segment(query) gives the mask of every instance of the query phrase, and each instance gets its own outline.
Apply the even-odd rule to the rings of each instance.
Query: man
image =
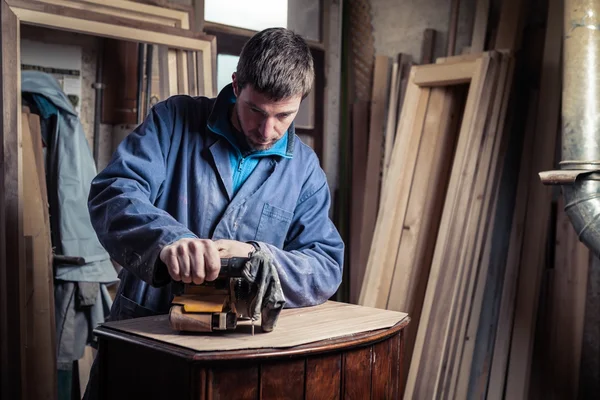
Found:
[[[177,284],[216,280],[220,267],[220,258],[245,257],[257,249],[268,252],[274,259],[287,307],[311,306],[324,302],[336,291],[341,281],[344,245],[329,216],[330,196],[325,176],[313,151],[295,136],[293,122],[301,102],[311,90],[314,74],[313,63],[309,48],[301,37],[287,29],[266,29],[252,37],[243,48],[232,83],[223,89],[216,99],[175,96],[154,106],[146,120],[121,143],[108,166],[92,182],[89,201],[91,219],[100,241],[114,260],[124,267],[120,274],[121,282],[111,312],[112,320],[168,313]]]

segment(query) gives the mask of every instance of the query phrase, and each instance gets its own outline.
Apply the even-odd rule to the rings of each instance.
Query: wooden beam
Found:
[[[1,65],[2,115],[2,157],[0,179],[1,192],[0,204],[0,295],[2,300],[0,310],[0,338],[1,376],[0,389],[4,398],[18,399],[27,396],[27,387],[24,378],[26,370],[25,355],[25,267],[25,253],[23,233],[22,176],[21,141],[21,81],[19,64],[20,56],[20,36],[18,19],[5,1],[0,1],[1,35],[0,34]]]
[[[456,40],[457,35],[459,18],[460,8],[460,0],[451,0],[450,11],[450,15],[447,45],[446,56],[452,56],[455,54]]]
[[[510,50],[515,51],[520,50],[522,34],[526,13],[526,6],[530,2],[523,0],[503,0],[501,6],[500,17],[498,25],[498,30],[496,35],[494,48],[500,50]]]
[[[424,30],[421,51],[421,65],[433,63],[433,56],[435,48],[435,44],[436,30],[428,28]]]
[[[453,249],[452,242],[456,252],[461,248],[453,241],[461,239],[460,227],[470,202],[461,200],[461,193],[469,194],[468,177],[472,176],[475,157],[468,157],[479,152],[478,134],[482,128],[481,116],[487,111],[486,93],[489,89],[492,74],[490,70],[490,57],[484,57],[476,62],[475,74],[470,86],[447,195],[436,243],[436,247],[429,277],[420,323],[408,377],[405,394],[405,398],[435,398],[436,384],[444,350],[445,327],[450,317],[449,313],[453,289],[453,285],[443,284],[455,280],[457,272],[453,254],[447,254],[447,249]],[[455,268],[448,269],[448,263]]]
[[[430,88],[420,88],[413,83],[414,77],[414,66],[407,86],[407,91],[399,122],[387,179],[382,188],[382,208],[378,215],[368,260],[367,267],[359,299],[359,304],[372,307],[385,308],[388,298],[395,260],[397,255],[398,245],[402,230],[402,222],[404,218],[414,174],[417,155],[421,140],[423,127],[430,94]]]
[[[488,23],[490,7],[490,0],[478,0],[476,5],[475,18],[470,49],[470,52],[475,53],[479,53],[486,50],[485,45]]]
[[[510,347],[519,270],[519,262],[525,230],[525,219],[528,206],[529,186],[529,179],[532,172],[531,163],[533,151],[534,135],[536,119],[535,114],[538,97],[537,93],[532,93],[528,108],[529,112],[521,154],[519,173],[515,198],[515,206],[512,219],[510,236],[506,262],[506,268],[502,277],[503,281],[497,327],[493,348],[493,356],[490,369],[487,393],[487,398],[491,400],[499,400],[503,398]]]
[[[468,83],[470,82],[473,75],[477,63],[466,61],[468,62],[463,62],[447,64],[435,64],[419,66],[415,66],[415,72],[414,83],[419,86],[423,87],[444,86]]]
[[[359,253],[358,271],[356,271],[357,281],[356,294],[358,294],[362,283],[375,228],[379,208],[381,188],[380,184],[384,131],[384,127],[390,77],[390,60],[388,56],[378,55],[375,60],[374,75],[371,99],[371,110],[369,122],[369,137],[363,202],[360,238],[361,249]]]
[[[349,250],[350,258],[348,263],[350,267],[350,303],[357,304],[364,276],[365,265],[361,263],[360,253],[366,249],[361,240],[364,204],[365,197],[366,173],[369,125],[369,102],[362,101],[358,101],[353,104],[352,113],[352,156],[351,207],[352,211],[350,214],[350,245]]]
[[[511,347],[506,388],[506,398],[517,400],[527,398],[529,394],[529,380],[540,285],[545,259],[545,248],[550,212],[551,188],[540,184],[537,172],[552,169],[553,165],[560,113],[561,89],[557,82],[561,82],[562,15],[562,0],[550,0],[549,6],[540,85],[540,100],[537,113],[537,118],[532,167],[529,183],[530,193],[525,227],[536,227],[525,231],[520,262],[521,267],[520,271],[513,329],[513,339]]]
[[[121,1],[120,7],[111,6],[102,2],[96,2],[92,0],[38,0],[38,2],[48,4],[96,12],[100,14],[121,17],[125,17],[137,20],[168,26],[186,29],[182,27],[184,22],[187,27],[187,16],[171,16],[167,13],[168,9],[162,9],[158,7],[153,7],[159,9],[159,13],[148,13],[144,12],[142,7],[138,7],[130,1]],[[133,4],[134,8],[130,8]]]
[[[54,276],[52,262],[52,244],[51,244],[43,149],[39,117],[24,111],[22,115],[24,210],[24,235],[31,241],[27,259],[27,270],[31,273],[32,277],[28,290],[27,313],[28,318],[27,329],[28,336],[27,351],[27,382],[36,382],[28,387],[30,398],[43,399],[52,399],[57,392],[56,329],[54,309],[54,290],[53,286]]]
[[[561,195],[558,199],[553,282],[550,293],[551,302],[549,324],[542,328],[544,333],[549,336],[548,346],[545,350],[547,365],[550,374],[542,379],[544,383],[543,389],[548,397],[577,399],[579,392],[579,376],[582,348],[588,275],[590,263],[591,252],[579,239],[564,209],[564,199]]]

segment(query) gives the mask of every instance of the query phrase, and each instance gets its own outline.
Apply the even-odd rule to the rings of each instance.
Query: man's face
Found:
[[[238,88],[235,73],[233,75],[233,86],[234,92],[237,98],[234,113],[232,117],[234,126],[244,134],[247,142],[250,147],[255,150],[266,150],[272,147],[285,133],[294,119],[298,111],[302,99],[300,95],[278,101],[273,101],[266,96],[254,90],[251,85],[246,85],[241,92]]]

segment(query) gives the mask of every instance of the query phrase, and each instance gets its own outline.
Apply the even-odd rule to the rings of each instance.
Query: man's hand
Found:
[[[220,260],[219,251],[216,243],[211,240],[202,239],[183,238],[163,248],[160,253],[160,259],[166,264],[169,274],[174,281],[180,281],[187,283],[201,284],[205,281],[212,281],[217,278],[220,270]]]
[[[218,250],[220,258],[247,257],[250,253],[254,251],[254,246],[248,243],[241,242],[233,240],[220,239],[214,242]]]

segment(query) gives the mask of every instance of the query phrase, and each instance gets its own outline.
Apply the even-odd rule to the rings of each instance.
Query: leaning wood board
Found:
[[[276,328],[271,333],[262,333],[259,326],[256,334],[251,336],[250,321],[240,321],[235,331],[222,333],[198,334],[180,334],[170,328],[167,315],[139,318],[105,323],[104,326],[117,330],[180,346],[197,351],[217,351],[268,348],[285,348],[365,332],[392,327],[409,317],[406,313],[376,309],[343,303],[329,301],[318,306],[283,310],[279,317]]]
[[[378,55],[375,60],[373,87],[371,97],[368,142],[368,148],[364,188],[362,210],[357,210],[362,217],[360,236],[359,262],[354,265],[357,267],[355,285],[351,285],[354,302],[354,294],[358,295],[363,278],[368,258],[369,250],[377,218],[379,202],[381,169],[384,134],[385,111],[387,103],[390,72],[390,57]]]
[[[506,397],[512,399],[523,399],[529,397],[529,379],[531,371],[531,360],[533,351],[540,284],[545,263],[545,253],[552,195],[551,188],[542,185],[537,174],[540,171],[545,171],[553,168],[560,111],[561,89],[556,83],[561,81],[561,54],[563,40],[562,36],[563,2],[559,0],[551,0],[549,4],[547,26],[556,28],[546,30],[540,87],[540,100],[538,105],[534,147],[535,151],[532,155],[532,172],[529,177],[529,198],[525,227],[535,227],[535,229],[526,229],[523,239],[512,339],[506,383]]]
[[[22,136],[24,189],[24,236],[30,239],[31,246],[27,247],[27,271],[32,273],[31,285],[26,305],[28,318],[27,327],[28,334],[27,351],[27,376],[29,382],[36,382],[29,388],[31,397],[42,399],[51,398],[57,389],[56,366],[56,351],[52,257],[45,173],[43,167],[43,153],[39,117],[28,112],[22,112]]]
[[[470,194],[475,165],[470,155],[478,154],[481,143],[480,135],[483,128],[483,121],[478,116],[487,111],[489,101],[485,102],[486,84],[491,79],[490,57],[486,54],[476,61],[475,73],[470,86],[447,195],[439,231],[420,322],[405,393],[405,398],[433,398],[445,345],[444,335],[450,318],[450,308],[454,285],[448,284],[455,280],[458,274],[457,263],[462,241],[462,237],[459,226],[467,214],[470,201],[464,197]],[[447,267],[448,262],[455,270],[449,271]]]
[[[544,333],[549,333],[548,345],[545,351],[549,375],[542,380],[548,397],[555,396],[574,399],[578,398],[580,367],[584,329],[586,305],[588,274],[591,252],[579,239],[577,234],[564,209],[564,197],[560,196],[558,200],[554,265],[554,274],[550,294],[551,304],[548,325],[542,328]]]

